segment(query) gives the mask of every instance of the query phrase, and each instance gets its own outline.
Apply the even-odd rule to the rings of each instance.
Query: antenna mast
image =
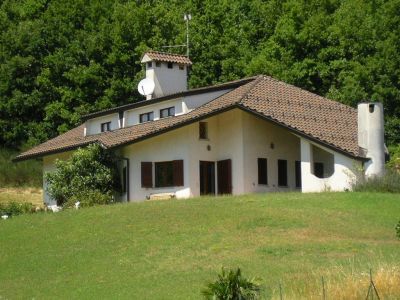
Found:
[[[186,20],[186,45],[184,44],[180,45],[176,45],[162,46],[162,48],[171,48],[186,47],[186,54],[189,58],[189,21],[192,19],[191,14],[186,14],[185,12],[184,17],[185,22]]]
[[[186,44],[187,52],[186,54],[188,58],[189,56],[189,22],[191,19],[191,14],[184,14],[184,19],[186,22]]]

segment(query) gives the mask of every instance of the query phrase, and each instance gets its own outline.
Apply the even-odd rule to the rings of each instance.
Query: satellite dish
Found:
[[[138,90],[140,94],[145,96],[150,95],[153,93],[155,86],[155,85],[154,81],[148,78],[144,78],[146,79],[141,80],[138,85]]]

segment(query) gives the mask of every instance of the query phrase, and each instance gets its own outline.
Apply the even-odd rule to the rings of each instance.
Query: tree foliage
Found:
[[[135,85],[145,76],[139,59],[146,49],[164,50],[161,46],[183,44],[185,40],[185,24],[182,17],[185,12],[190,12],[193,18],[190,24],[192,70],[190,81],[191,88],[258,74],[266,74],[353,106],[364,100],[383,102],[386,115],[386,132],[389,143],[400,143],[400,0],[316,0],[310,1],[284,0],[214,1],[208,0],[172,1],[148,1],[26,0],[3,0],[0,6],[0,143],[9,147],[19,147],[25,143],[29,145],[36,144],[76,126],[82,114],[140,100]]]
[[[113,191],[117,190],[119,185],[115,159],[111,153],[106,151],[97,144],[93,144],[85,148],[79,149],[73,153],[70,159],[66,160],[56,160],[56,170],[45,174],[45,179],[47,183],[47,191],[52,198],[56,200],[58,205],[72,205],[79,200],[82,206],[90,206],[96,204],[105,204],[111,202]]]

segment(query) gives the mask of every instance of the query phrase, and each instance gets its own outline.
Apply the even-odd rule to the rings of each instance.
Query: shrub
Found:
[[[396,234],[399,239],[400,239],[400,220],[398,224],[397,223],[395,230],[396,228]]]
[[[388,167],[398,173],[400,173],[400,143],[399,145],[390,147],[389,150],[390,156],[390,160],[387,164]]]
[[[202,291],[203,296],[207,299],[230,300],[239,300],[241,299],[246,300],[255,299],[259,299],[261,290],[260,285],[256,279],[247,279],[242,276],[240,268],[236,270],[230,270],[227,272],[223,267],[221,272],[218,276],[217,281],[208,284],[206,289]]]
[[[34,212],[34,208],[33,204],[29,203],[20,203],[12,201],[6,204],[4,204],[0,203],[0,215],[16,216],[19,215],[26,213],[30,213]]]
[[[68,201],[64,204],[64,207],[74,207],[76,202],[80,203],[79,207],[88,207],[96,205],[110,204],[113,203],[113,199],[112,194],[108,194],[100,192],[96,190],[94,191],[84,191],[74,195],[70,197]]]
[[[51,197],[57,201],[57,205],[70,206],[72,202],[79,201],[88,205],[96,203],[101,204],[110,202],[105,198],[110,198],[113,192],[120,186],[116,168],[116,161],[112,154],[106,151],[97,144],[93,144],[85,148],[79,149],[73,153],[70,159],[64,161],[56,160],[56,170],[50,173],[45,173],[45,179],[48,184],[47,191]],[[86,196],[91,198],[88,200],[82,199]],[[99,196],[102,194],[106,196]]]
[[[376,176],[368,178],[362,181],[359,181],[353,185],[353,191],[374,192],[381,192],[400,193],[400,173],[393,169],[390,168],[386,170],[385,176],[380,177]]]

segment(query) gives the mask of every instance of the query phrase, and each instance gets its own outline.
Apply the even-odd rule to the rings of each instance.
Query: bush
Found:
[[[374,176],[358,182],[353,185],[353,191],[370,192],[383,192],[396,193],[400,193],[400,173],[393,169],[390,168],[386,170],[385,176],[380,177]]]
[[[240,268],[239,267],[236,271],[232,270],[227,271],[223,268],[221,272],[218,276],[218,280],[212,283],[208,284],[206,289],[202,291],[203,296],[207,299],[230,300],[239,300],[241,299],[246,300],[255,299],[259,299],[261,290],[260,285],[256,279],[247,279],[242,276]]]
[[[116,165],[116,161],[112,154],[108,152],[95,143],[85,148],[81,148],[73,153],[70,159],[64,161],[56,160],[56,170],[45,174],[45,179],[48,184],[47,191],[51,197],[57,201],[57,205],[70,206],[72,202],[79,201],[86,204],[100,204],[109,203],[105,199],[110,197],[110,195],[120,187]],[[91,198],[88,200],[82,199],[86,196]],[[106,195],[102,198],[101,194]]]
[[[397,223],[395,230],[396,228],[396,234],[399,239],[400,239],[400,220],[398,224]]]
[[[29,203],[20,203],[12,201],[12,202],[5,204],[0,203],[0,216],[4,215],[8,215],[9,217],[14,216],[20,215],[26,213],[31,213],[35,211],[34,208],[33,204]]]
[[[387,164],[388,167],[398,173],[400,173],[400,144],[396,146],[389,147],[390,159],[390,160]]]
[[[79,207],[88,207],[96,205],[100,205],[109,204],[113,203],[113,199],[112,194],[108,194],[100,192],[95,190],[96,191],[84,191],[70,197],[68,201],[64,204],[64,207],[74,207],[76,202],[80,203]]]

